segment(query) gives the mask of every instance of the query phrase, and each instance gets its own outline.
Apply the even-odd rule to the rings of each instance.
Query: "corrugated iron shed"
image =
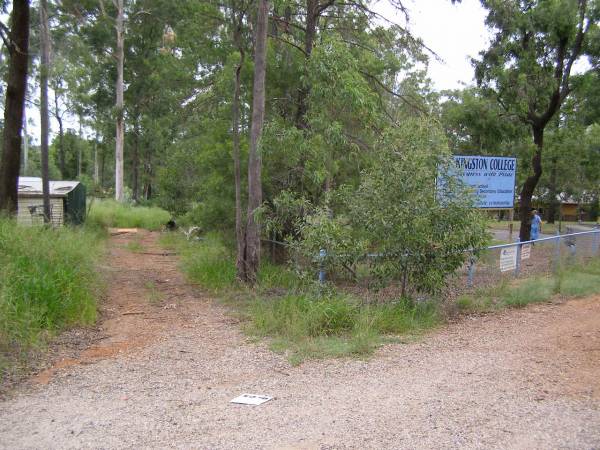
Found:
[[[51,215],[51,221],[53,225],[58,226],[68,223],[73,224],[82,224],[85,218],[86,202],[85,187],[78,181],[72,181],[60,180],[60,181],[49,181],[50,193]],[[19,223],[30,225],[43,222],[42,183],[41,178],[33,177],[20,177],[18,185],[18,210],[17,219]]]

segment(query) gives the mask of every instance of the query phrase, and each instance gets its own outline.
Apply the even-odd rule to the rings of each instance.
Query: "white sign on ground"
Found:
[[[264,395],[248,394],[243,394],[235,398],[230,401],[231,403],[251,405],[259,405],[264,403],[272,399],[272,397]]]
[[[521,247],[521,260],[525,260],[530,258],[531,252],[531,244],[523,244]]]
[[[517,258],[517,251],[516,247],[511,247],[507,248],[502,248],[500,254],[500,271],[503,272],[513,270],[516,268]]]
[[[516,164],[516,158],[508,157],[466,156],[454,156],[454,160],[456,172],[454,174],[471,189],[475,199],[476,208],[499,209],[509,209],[514,207]]]

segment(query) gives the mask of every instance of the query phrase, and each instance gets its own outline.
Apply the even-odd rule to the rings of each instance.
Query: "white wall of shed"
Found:
[[[40,215],[31,215],[29,208],[31,206],[39,206],[38,210],[43,212],[43,201],[41,197],[19,197],[18,201],[17,222],[22,225],[26,225],[43,224],[43,217]],[[63,198],[50,198],[51,212],[51,221],[53,226],[62,226],[64,223],[64,217]]]

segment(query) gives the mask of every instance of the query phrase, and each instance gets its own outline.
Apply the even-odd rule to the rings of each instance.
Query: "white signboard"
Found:
[[[475,204],[477,208],[498,209],[510,209],[514,207],[516,164],[516,159],[511,157],[465,156],[454,156],[454,159],[456,171],[454,175],[458,176],[466,185],[470,187],[475,197]]]
[[[265,395],[249,394],[243,394],[235,398],[230,401],[232,403],[252,405],[256,406],[265,403],[273,398]]]
[[[516,268],[517,258],[517,251],[516,247],[511,247],[507,248],[502,248],[500,254],[500,271],[503,272],[513,270]]]
[[[525,260],[530,258],[531,250],[531,244],[523,244],[521,248],[521,260]]]

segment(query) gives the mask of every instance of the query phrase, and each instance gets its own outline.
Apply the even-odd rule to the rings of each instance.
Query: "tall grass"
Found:
[[[224,243],[223,239],[218,233],[209,233],[200,240],[187,240],[179,233],[167,233],[162,236],[160,241],[163,246],[178,250],[182,258],[182,266],[188,278],[193,282],[215,293],[221,293],[237,287],[235,257],[232,249]],[[258,287],[262,289],[283,288],[291,288],[295,286],[298,280],[295,274],[284,267],[263,261],[258,274]]]
[[[169,233],[162,236],[160,241],[162,245],[177,250],[182,258],[182,267],[189,280],[213,292],[221,291],[233,286],[236,281],[236,269],[234,260],[230,250],[224,244],[219,235],[215,234],[209,234],[200,240],[187,241],[180,233]]]
[[[393,303],[381,305],[365,305],[355,298],[340,293],[324,298],[316,298],[301,293],[268,300],[258,299],[251,304],[248,313],[249,321],[246,329],[250,334],[272,338],[272,347],[276,350],[287,352],[292,363],[298,363],[307,358],[318,358],[369,354],[390,335],[414,334],[433,327],[441,321],[434,303],[413,303],[406,299]]]
[[[14,361],[46,342],[47,337],[60,330],[71,326],[90,324],[96,320],[96,299],[99,282],[94,262],[101,251],[100,241],[97,235],[82,229],[50,229],[39,227],[20,227],[13,221],[0,218],[0,316],[0,373],[9,370],[9,362]]]
[[[130,228],[142,228],[150,230],[159,230],[170,220],[171,216],[167,211],[157,207],[135,206],[117,202],[113,200],[96,200],[93,201],[87,220],[87,226]]]

